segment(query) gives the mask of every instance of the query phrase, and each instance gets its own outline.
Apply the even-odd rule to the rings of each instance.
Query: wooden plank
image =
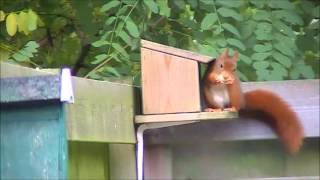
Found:
[[[47,70],[49,69],[43,70],[38,70],[31,68],[25,67],[18,65],[13,64],[4,62],[0,62],[0,76],[1,78],[14,77],[18,77],[33,76],[50,75],[54,74],[58,74],[56,70]],[[51,73],[54,71],[56,73]]]
[[[134,112],[133,103],[134,105],[133,96],[134,92],[133,87],[116,83],[92,80],[73,77],[73,85],[75,92],[75,103],[68,105],[68,139],[75,141],[103,142],[122,143],[135,143],[134,121]]]
[[[94,179],[109,179],[109,167],[108,160],[109,162],[108,149],[108,144],[104,143],[99,143],[79,142],[69,141],[69,174],[68,179],[77,179],[81,180]]]
[[[173,179],[172,174],[172,154],[171,147],[158,145],[156,146],[150,146],[146,147],[144,159],[144,179]]]
[[[318,150],[311,144],[318,143],[316,139],[306,142],[306,147],[300,153],[295,156],[290,156],[283,150],[282,145],[279,141],[268,140],[260,141],[247,141],[225,142],[190,142],[175,144],[174,146],[168,145],[146,145],[146,151],[145,162],[149,163],[144,167],[148,177],[158,177],[153,179],[167,179],[164,174],[157,173],[163,171],[163,168],[167,169],[166,164],[173,163],[168,167],[172,167],[172,177],[168,179],[271,179],[298,179],[314,179],[319,176],[319,168]],[[290,165],[286,158],[287,157],[301,159],[298,161],[290,161]],[[287,170],[288,166],[296,166],[290,174]],[[166,153],[163,149],[170,149],[170,154]],[[153,178],[147,178],[145,173],[145,179],[151,179]],[[152,167],[152,171],[148,170]],[[148,155],[149,152],[153,154]]]
[[[11,105],[1,106],[0,116],[1,126],[0,134],[1,152],[1,179],[67,179],[67,140],[64,126],[65,120],[63,113],[63,108],[60,103],[40,103],[31,105],[27,104]]]
[[[192,141],[200,141],[243,140],[274,139],[276,136],[270,127],[257,119],[240,117],[239,119],[232,121],[209,121],[198,123],[185,125],[178,127],[171,127],[151,130],[146,133],[146,141],[150,141],[150,143],[162,144],[163,143],[176,143],[187,140]],[[301,118],[302,125],[303,125],[306,137],[319,137],[320,132],[319,129],[320,124],[319,117],[319,80],[301,80],[299,81],[266,82],[262,83],[244,83],[243,87],[245,91],[252,89],[256,89],[260,88],[265,89],[271,89],[282,96],[293,108]]]
[[[133,87],[126,85],[122,85],[116,82],[98,81],[81,78],[72,77],[73,86],[75,93],[75,104],[67,104],[67,111],[68,137],[69,140],[80,141],[103,142],[135,143],[135,136],[133,124],[134,114],[134,91]],[[1,62],[1,78],[16,77],[52,75],[52,74],[42,71]],[[124,80],[128,85],[129,81],[126,79]],[[53,92],[56,89],[52,89]]]
[[[286,176],[304,176],[309,175],[320,176],[320,153],[319,155],[320,149],[319,138],[315,138],[311,139],[307,139],[304,145],[299,153],[294,156],[288,155],[286,157],[286,163],[285,172]]]
[[[131,144],[109,144],[109,155],[110,159],[109,162],[109,166],[110,174],[109,179],[128,179],[128,180],[132,179],[132,180],[137,178],[136,173],[136,168],[135,149],[135,145]]]
[[[56,100],[60,100],[60,77],[56,75],[47,75],[45,76],[27,77],[5,78],[0,78],[0,85],[1,95],[0,102],[3,103],[26,102],[24,101],[39,101]]]
[[[207,63],[214,59],[212,57],[189,51],[176,48],[160,44],[145,40],[141,40],[141,47],[152,50],[164,53],[175,56],[187,59],[188,60],[192,60],[197,61],[203,63]],[[183,60],[182,58],[181,60]]]
[[[135,118],[135,122],[138,123],[146,123],[165,122],[185,121],[210,120],[217,119],[230,119],[239,117],[237,112],[224,111],[222,112],[210,112],[190,113],[185,113],[169,114],[149,115],[136,115]]]
[[[157,114],[166,113],[189,112],[199,112],[200,110],[199,74],[197,61],[183,61],[183,58],[170,55],[163,53],[143,48],[141,49],[142,65],[142,88],[143,110],[143,114]]]
[[[146,145],[146,151],[150,148],[155,152],[157,147],[164,148],[172,148],[172,153],[170,156],[172,163],[172,168],[173,177],[170,179],[264,179],[295,179],[314,179],[315,177],[319,177],[319,147],[315,148],[315,143],[319,144],[318,139],[313,139],[305,143],[306,145],[298,155],[292,156],[288,155],[284,150],[281,143],[273,140],[255,141],[216,142],[212,143],[208,142],[191,142],[175,144],[174,146],[170,145]],[[301,159],[298,161],[286,161],[286,157]],[[287,173],[288,166],[295,166],[296,168],[292,169],[291,173]],[[157,157],[152,157],[152,159],[157,159],[160,157],[167,158],[163,153]],[[159,171],[165,164],[158,164]],[[146,161],[151,161],[151,159],[146,159]],[[157,179],[166,179],[161,177]],[[152,162],[156,164],[160,162]]]

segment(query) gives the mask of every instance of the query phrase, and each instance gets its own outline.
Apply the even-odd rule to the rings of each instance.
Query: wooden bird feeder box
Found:
[[[198,54],[196,53],[159,44],[142,39],[141,44],[142,79],[142,81],[143,114],[157,114],[176,113],[197,112],[201,112],[200,93],[200,89],[199,62],[206,63],[212,60],[212,57]]]

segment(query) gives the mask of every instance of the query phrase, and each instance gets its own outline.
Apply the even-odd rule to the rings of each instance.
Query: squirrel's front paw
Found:
[[[237,111],[235,107],[230,107],[232,108],[227,108],[223,109],[226,111],[235,112]]]
[[[206,107],[205,112],[221,112],[224,110],[220,109],[207,108]]]

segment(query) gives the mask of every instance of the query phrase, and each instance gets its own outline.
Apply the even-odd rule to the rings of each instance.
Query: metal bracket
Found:
[[[70,69],[66,68],[63,68],[61,71],[61,78],[60,101],[63,102],[74,103],[74,96],[73,91],[71,78],[71,74]]]
[[[151,129],[155,129],[173,126],[188,124],[198,122],[200,121],[182,121],[180,122],[174,122],[156,123],[149,123],[140,125],[137,130],[137,152],[136,150],[137,156],[137,168],[138,180],[143,180],[143,167],[144,151],[143,146],[144,148],[144,143],[143,134],[145,130]]]

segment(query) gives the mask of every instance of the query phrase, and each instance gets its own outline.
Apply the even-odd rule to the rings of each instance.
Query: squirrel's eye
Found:
[[[223,68],[223,64],[221,64],[220,67]]]
[[[233,69],[233,72],[237,71],[235,70],[237,69]]]

